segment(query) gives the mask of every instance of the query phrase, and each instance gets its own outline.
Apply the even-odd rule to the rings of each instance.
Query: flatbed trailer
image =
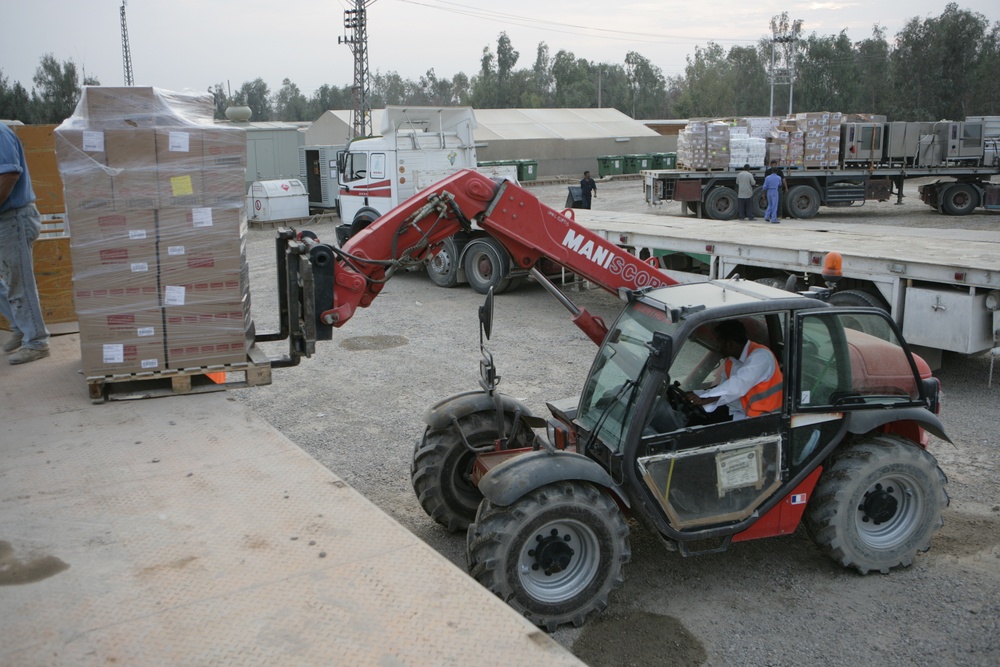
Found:
[[[599,236],[659,264],[680,281],[739,277],[800,290],[823,284],[821,272],[824,256],[832,250],[841,253],[843,276],[830,300],[842,305],[881,307],[890,313],[906,337],[933,366],[939,364],[942,350],[974,355],[1000,346],[1000,232],[941,229],[911,229],[887,226],[800,221],[777,228],[762,224],[576,209],[576,219]]]
[[[887,201],[895,196],[898,203],[902,201],[904,181],[916,178],[934,178],[938,180],[921,188],[921,199],[936,210],[949,215],[966,215],[981,207],[1000,210],[1000,183],[991,183],[991,178],[1000,173],[999,166],[940,165],[927,167],[877,166],[869,168],[830,168],[784,169],[787,191],[782,194],[783,211],[793,218],[808,219],[815,217],[821,206],[840,207],[860,206],[869,201]],[[735,218],[737,211],[736,178],[739,172],[735,170],[699,170],[672,169],[642,171],[646,202],[652,205],[674,200],[683,204],[686,211],[700,218],[727,220]],[[767,204],[762,187],[765,169],[751,169],[757,181],[753,202],[755,217],[762,217]]]

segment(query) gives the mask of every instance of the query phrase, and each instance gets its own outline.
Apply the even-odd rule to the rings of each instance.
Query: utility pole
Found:
[[[787,14],[783,14],[779,21],[777,16],[771,22],[772,33],[771,48],[770,79],[770,116],[774,117],[774,98],[776,85],[789,85],[788,114],[792,115],[793,105],[793,95],[795,75],[795,60],[796,44],[801,27],[803,21],[797,20],[789,25],[787,19]],[[776,45],[785,45],[783,49]]]
[[[372,130],[368,57],[367,40],[366,10],[375,0],[354,0],[354,8],[345,10],[344,15],[345,36],[338,38],[338,44],[347,44],[351,50],[354,57],[354,64],[352,126],[354,137],[372,136]]]
[[[123,58],[124,80],[125,86],[134,86],[134,81],[128,34],[126,16],[126,6],[127,0],[123,0],[120,9],[120,14]]]

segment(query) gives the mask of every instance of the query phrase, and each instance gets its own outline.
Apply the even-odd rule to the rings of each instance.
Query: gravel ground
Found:
[[[737,544],[724,554],[687,558],[665,551],[655,536],[633,523],[632,554],[624,587],[613,593],[609,609],[580,628],[562,628],[552,636],[593,667],[636,665],[1000,665],[1000,455],[1000,366],[989,388],[990,357],[946,354],[940,376],[947,395],[942,417],[954,444],[932,440],[931,449],[949,478],[950,506],[930,551],[919,556],[912,567],[886,575],[861,576],[838,566],[817,550],[802,530],[790,537]],[[271,386],[231,392],[308,452],[463,570],[465,566],[465,536],[448,533],[423,513],[410,489],[409,468],[413,443],[423,430],[422,411],[439,398],[477,387],[479,350],[476,315],[483,298],[468,288],[437,289],[419,272],[394,277],[372,308],[362,311],[298,368],[275,370]],[[503,382],[500,388],[544,415],[544,401],[578,394],[594,353],[594,346],[569,322],[565,311],[536,285],[528,284],[517,292],[498,296],[492,348]],[[820,219],[839,222],[1000,230],[1000,215],[981,212],[958,220],[937,215],[917,201],[909,184],[904,205],[871,204],[859,209],[821,209]],[[248,246],[255,315],[259,331],[275,327],[272,231],[252,230]],[[595,208],[678,215],[677,203],[650,208],[642,201],[640,181],[599,182]],[[619,310],[618,301],[601,291],[571,292],[574,301],[608,320]],[[566,199],[565,182],[531,188],[543,201],[560,208]],[[332,224],[315,228],[322,238],[333,237]],[[281,344],[269,344],[269,353],[281,353]]]

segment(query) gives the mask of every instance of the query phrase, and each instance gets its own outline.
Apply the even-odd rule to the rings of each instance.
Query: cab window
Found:
[[[345,155],[344,173],[344,178],[345,182],[350,182],[360,180],[367,177],[368,161],[368,155],[365,153],[349,153]]]
[[[811,408],[821,409],[895,405],[920,401],[920,392],[918,379],[897,334],[884,315],[877,313],[838,313],[834,314],[813,314],[802,316],[799,331],[800,372],[795,395],[799,408],[807,410]]]

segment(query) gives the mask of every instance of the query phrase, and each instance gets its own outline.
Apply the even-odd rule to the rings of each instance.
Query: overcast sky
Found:
[[[375,0],[368,7],[369,71],[396,71],[405,78],[416,79],[432,67],[441,79],[462,71],[471,77],[478,71],[481,52],[487,44],[495,54],[497,36],[505,30],[520,55],[516,68],[531,67],[539,41],[547,42],[552,56],[562,48],[590,61],[620,63],[631,49],[651,60],[667,76],[682,74],[686,57],[712,40],[725,48],[753,43],[769,33],[770,18],[787,10],[791,18],[803,20],[803,34],[833,35],[844,29],[854,42],[869,37],[875,22],[885,27],[890,41],[910,17],[939,17],[947,3],[943,0],[818,1],[758,0],[665,0],[592,2],[587,0]],[[245,81],[261,77],[275,92],[288,77],[309,97],[321,84],[347,85],[353,78],[353,59],[349,47],[336,42],[344,33],[344,9],[355,6],[352,0],[127,0],[126,9],[135,83],[173,90],[204,90],[220,82],[236,89]],[[41,56],[50,52],[60,61],[71,59],[104,85],[123,85],[120,9],[123,0],[0,0],[4,17],[0,51],[0,69],[10,84],[19,80],[29,91]],[[959,7],[985,15],[992,23],[1000,19],[1000,0],[962,0]]]

